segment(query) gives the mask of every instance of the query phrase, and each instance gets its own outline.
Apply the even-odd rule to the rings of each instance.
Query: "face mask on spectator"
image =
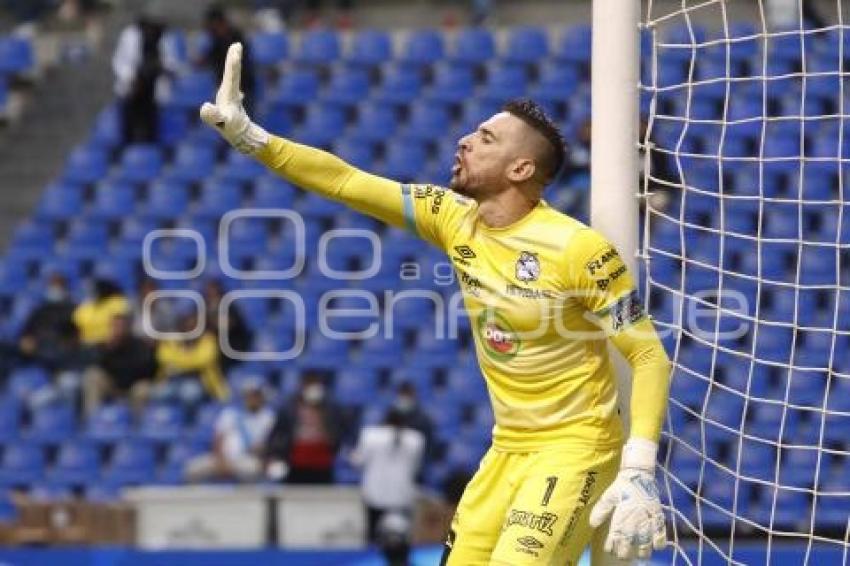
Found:
[[[57,303],[63,301],[67,297],[67,293],[64,287],[60,285],[49,285],[46,290],[46,301],[53,303]]]
[[[324,397],[324,387],[320,384],[311,384],[304,388],[303,395],[304,400],[310,403],[318,403],[322,401]]]
[[[415,400],[412,396],[406,395],[402,395],[397,397],[395,401],[394,406],[397,410],[404,413],[408,413],[414,409],[415,405]]]

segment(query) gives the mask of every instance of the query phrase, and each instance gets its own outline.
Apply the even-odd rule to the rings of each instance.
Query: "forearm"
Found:
[[[269,141],[256,155],[257,159],[281,176],[294,184],[328,198],[341,202],[354,209],[396,226],[403,226],[403,208],[401,191],[398,183],[384,178],[366,173],[350,165],[341,159],[327,152],[270,135]]]
[[[670,376],[670,362],[650,320],[646,318],[611,339],[614,344],[627,360],[632,370],[632,391],[630,405],[631,419],[630,436],[658,442],[666,411]]]

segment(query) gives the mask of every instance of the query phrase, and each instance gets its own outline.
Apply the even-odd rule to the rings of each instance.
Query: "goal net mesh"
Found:
[[[688,0],[665,2],[649,1],[643,3],[641,85],[644,153],[642,262],[646,301],[675,364],[659,479],[668,507],[676,564],[726,563],[847,563],[850,532],[850,296],[850,205],[844,200],[850,154],[847,74],[850,64],[850,29],[841,2]]]

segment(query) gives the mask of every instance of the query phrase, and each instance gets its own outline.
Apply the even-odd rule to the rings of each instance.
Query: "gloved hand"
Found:
[[[246,154],[254,154],[267,144],[269,140],[269,135],[265,130],[253,123],[247,115],[242,105],[243,94],[240,89],[242,49],[241,43],[232,43],[229,48],[226,57],[222,81],[216,95],[215,104],[205,102],[200,109],[201,119],[209,125],[215,127],[230,144],[239,151]]]
[[[592,510],[589,519],[590,525],[595,528],[603,524],[610,516],[611,520],[608,534],[605,543],[605,550],[616,555],[619,559],[647,558],[651,555],[653,548],[660,551],[666,544],[666,527],[654,474],[656,457],[658,446],[655,442],[638,438],[631,438],[623,448],[621,469],[613,483],[608,487]]]

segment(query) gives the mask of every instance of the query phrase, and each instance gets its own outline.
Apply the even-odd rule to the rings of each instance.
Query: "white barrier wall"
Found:
[[[126,490],[124,498],[136,509],[136,546],[145,549],[168,549],[217,548],[246,549],[267,547],[271,541],[269,535],[274,533],[280,546],[289,548],[356,549],[365,545],[365,514],[359,491],[356,487],[314,487],[302,486],[265,488],[256,486],[189,486],[185,487],[146,487]],[[270,521],[276,521],[276,532],[270,529]]]

